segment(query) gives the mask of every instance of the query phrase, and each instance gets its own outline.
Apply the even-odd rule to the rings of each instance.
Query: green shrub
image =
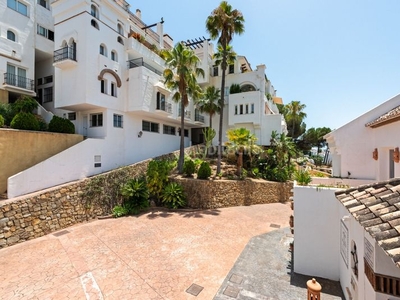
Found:
[[[4,119],[4,123],[6,126],[10,126],[10,124],[16,113],[12,108],[12,107],[10,104],[6,103],[0,103],[0,114]]]
[[[127,209],[128,213],[137,214],[149,206],[149,192],[146,183],[144,179],[131,179],[124,184],[121,189],[121,193],[124,199],[123,207]]]
[[[0,117],[0,127],[3,127],[5,122],[4,119],[4,118],[1,114]]]
[[[125,207],[119,205],[115,206],[112,210],[112,214],[115,218],[127,215],[128,214],[128,210]]]
[[[195,173],[196,169],[196,166],[193,160],[189,159],[188,159],[184,161],[183,171],[185,175],[186,173],[186,176],[191,176]]]
[[[302,168],[300,169],[295,171],[294,174],[294,179],[296,180],[299,185],[303,186],[307,186],[312,180],[311,176],[309,172]]]
[[[147,170],[146,175],[147,186],[150,194],[157,201],[161,198],[161,194],[164,188],[168,182],[168,177],[175,165],[175,161],[163,160],[153,160],[149,162]]]
[[[75,132],[75,127],[73,123],[70,120],[59,117],[54,115],[49,124],[48,129],[51,132],[66,133],[70,134],[74,134]]]
[[[165,188],[162,193],[162,201],[167,207],[171,208],[176,209],[180,207],[184,207],[186,204],[186,198],[183,189],[182,185],[181,185],[177,183],[171,182]]]
[[[197,173],[197,178],[200,179],[209,179],[207,178],[211,176],[211,168],[208,162],[203,162],[200,166],[200,167]]]
[[[32,111],[38,107],[38,102],[34,99],[31,97],[24,95],[22,95],[17,99],[15,103],[12,104],[13,110],[17,112],[23,112],[32,113]]]
[[[42,131],[47,131],[48,127],[48,126],[44,119],[39,115],[35,115],[35,117],[37,120],[39,124],[39,130]]]
[[[35,117],[32,113],[22,112],[18,112],[12,120],[10,126],[15,129],[28,130],[34,130],[38,131],[39,129],[39,123]]]

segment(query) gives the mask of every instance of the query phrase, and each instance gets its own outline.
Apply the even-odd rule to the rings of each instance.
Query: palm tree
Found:
[[[308,115],[303,111],[306,107],[307,106],[305,104],[301,104],[300,101],[293,101],[286,105],[287,109],[287,122],[290,123],[291,130],[290,135],[293,139],[298,138],[296,137],[303,133],[301,132],[295,136],[295,130],[297,124],[301,130],[306,129],[301,127],[301,125],[304,119]]]
[[[200,112],[205,112],[209,114],[210,122],[209,128],[213,129],[212,128],[212,118],[215,114],[220,112],[219,100],[220,96],[220,90],[217,88],[213,86],[208,86],[202,97],[196,102],[196,105]]]
[[[227,65],[227,48],[233,38],[233,34],[242,34],[244,31],[244,19],[242,13],[237,10],[233,10],[231,5],[229,5],[227,1],[222,1],[218,7],[212,11],[210,16],[206,19],[206,29],[212,39],[218,39],[218,43],[222,48],[222,57],[221,66],[222,72],[221,87],[221,91],[224,91],[225,87],[225,80]],[[220,173],[221,169],[222,137],[224,97],[224,93],[221,93],[220,100],[220,106],[221,110],[220,115],[219,129],[218,144],[218,154],[217,173]]]
[[[176,102],[180,102],[181,112],[181,123],[180,146],[180,151],[178,163],[178,170],[181,175],[183,173],[184,153],[184,112],[185,108],[189,103],[189,95],[194,101],[200,97],[202,91],[197,82],[197,76],[202,75],[204,78],[204,70],[197,67],[201,60],[195,55],[194,51],[187,47],[181,43],[177,43],[174,48],[167,50],[162,50],[161,52],[167,66],[163,73],[165,79],[165,83],[168,88],[175,91],[172,98]]]

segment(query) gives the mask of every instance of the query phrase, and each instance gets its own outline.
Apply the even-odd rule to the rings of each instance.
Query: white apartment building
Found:
[[[5,74],[0,86],[0,102],[13,102],[21,93],[35,97],[41,105],[39,112],[48,122],[54,114],[70,119],[74,123],[76,132],[87,137],[84,141],[32,167],[9,178],[7,191],[9,198],[104,172],[122,166],[179,149],[180,134],[185,134],[185,146],[203,142],[201,131],[208,123],[208,116],[199,114],[192,100],[185,111],[185,128],[180,129],[179,104],[172,102],[172,93],[164,86],[162,73],[165,67],[164,61],[156,52],[160,49],[170,49],[173,45],[173,39],[163,32],[163,20],[155,16],[149,26],[142,21],[140,9],[133,14],[125,0],[92,1],[88,0],[9,0],[0,4],[0,25],[2,42],[0,46],[0,69]],[[261,145],[268,145],[272,130],[282,133],[286,130],[283,118],[279,113],[273,100],[268,100],[266,95],[276,96],[273,88],[265,75],[265,65],[258,66],[253,72],[245,57],[239,57],[234,66],[230,67],[227,77],[227,91],[232,83],[240,84],[243,92],[233,95],[226,94],[225,127],[246,127],[256,134]],[[212,64],[212,44],[204,40],[196,52],[201,57],[206,76],[198,80],[202,86],[220,85],[220,76]]]

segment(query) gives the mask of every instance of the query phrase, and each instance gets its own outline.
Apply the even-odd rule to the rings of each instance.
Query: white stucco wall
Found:
[[[337,281],[340,277],[339,268],[340,225],[339,210],[339,203],[334,194],[337,189],[332,189],[294,186],[294,271],[301,274],[326,278]]]

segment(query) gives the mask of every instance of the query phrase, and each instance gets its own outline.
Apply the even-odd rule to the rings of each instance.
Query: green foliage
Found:
[[[19,112],[33,113],[31,112],[38,107],[38,102],[34,99],[28,96],[24,95],[21,95],[17,100],[12,106],[13,106],[13,110],[18,113]]]
[[[127,215],[128,215],[129,212],[128,209],[120,205],[115,206],[112,210],[112,215],[116,218],[121,217]]]
[[[196,166],[193,160],[189,159],[186,159],[184,163],[183,171],[185,175],[190,177],[191,176],[195,173],[196,169]]]
[[[11,128],[25,130],[33,130],[38,131],[40,127],[39,128],[39,123],[38,121],[32,113],[24,112],[20,112],[15,115],[10,124]]]
[[[239,84],[235,84],[235,83],[231,85],[230,88],[230,94],[232,94],[241,93],[241,89]]]
[[[297,143],[300,149],[304,151],[308,151],[313,147],[317,147],[318,149],[318,153],[321,147],[325,146],[326,142],[324,138],[325,135],[331,132],[331,129],[327,127],[321,127],[315,128],[313,127],[309,129],[298,139]]]
[[[4,124],[9,127],[12,120],[16,114],[17,113],[13,110],[12,105],[11,105],[7,103],[0,103],[0,115],[3,116],[4,120]]]
[[[155,198],[155,200],[160,200],[162,192],[164,188],[168,182],[168,177],[174,166],[175,161],[163,160],[153,160],[149,162],[146,174],[146,179],[149,192],[151,196]]]
[[[171,182],[165,188],[162,193],[162,201],[167,207],[171,208],[176,209],[180,207],[184,207],[186,204],[186,198],[183,189],[182,185],[181,185],[177,183]]]
[[[323,162],[323,158],[321,156],[317,155],[314,155],[310,157],[314,160],[314,164],[317,166],[321,166]]]
[[[200,179],[208,179],[211,175],[211,168],[209,164],[209,163],[204,161],[200,166],[198,171],[197,174],[197,178]]]
[[[299,101],[293,101],[282,107],[278,107],[279,111],[283,114],[286,122],[287,123],[288,135],[294,139],[296,139],[304,133],[306,129],[306,124],[302,121],[308,116],[303,110],[307,107]]]
[[[75,132],[75,127],[73,123],[70,120],[59,117],[55,115],[54,115],[49,124],[48,129],[51,132],[66,133],[70,134],[74,134]]]
[[[309,172],[303,168],[300,168],[294,172],[294,180],[296,180],[299,185],[303,186],[307,186],[312,180],[311,176]]]
[[[123,207],[127,209],[130,214],[137,214],[149,206],[149,192],[146,183],[144,179],[136,179],[138,178],[129,180],[122,186],[121,190],[121,194],[124,198]]]
[[[220,107],[219,103],[220,99],[220,90],[214,86],[208,86],[202,96],[196,101],[196,105],[200,112],[204,112],[209,114],[210,118],[209,119],[210,122],[209,129],[212,129],[212,118],[215,113],[219,113],[220,111]]]
[[[214,129],[210,128],[204,128],[203,131],[203,133],[205,141],[205,150],[204,157],[207,157],[207,153],[210,146],[211,148],[212,142],[216,134],[216,132]]]
[[[260,172],[259,168],[256,167],[252,169],[251,172],[252,176],[255,178],[260,178],[262,175]]]
[[[47,131],[48,127],[47,123],[45,121],[42,116],[38,115],[35,115],[35,117],[37,120],[39,124],[39,130],[42,131]]]
[[[0,117],[0,127],[3,127],[5,122],[4,119],[4,118],[1,114]]]

